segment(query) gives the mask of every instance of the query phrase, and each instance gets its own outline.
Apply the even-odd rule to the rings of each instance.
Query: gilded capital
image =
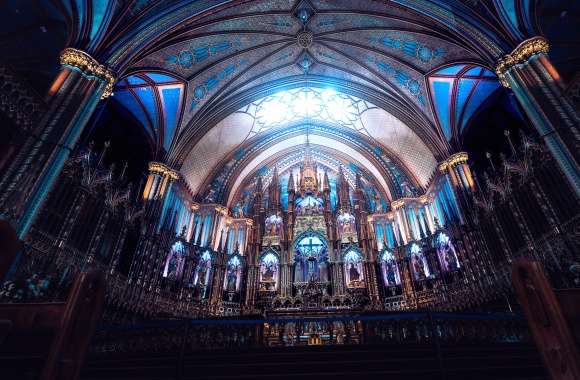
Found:
[[[516,65],[523,63],[530,59],[533,56],[542,53],[547,53],[549,50],[549,43],[544,37],[538,36],[524,41],[517,46],[513,51],[502,58],[496,63],[495,71],[501,83],[505,87],[509,87],[509,84],[506,79],[505,75],[507,71]]]
[[[466,163],[467,162],[469,157],[467,153],[465,152],[459,152],[452,155],[447,159],[441,162],[438,167],[439,171],[443,174],[448,168],[462,163]]]
[[[105,66],[101,64],[95,59],[87,53],[81,50],[72,48],[65,48],[60,55],[60,64],[74,67],[82,71],[85,75],[96,77],[106,82],[106,86],[101,98],[102,99],[109,97],[112,93],[116,79],[112,71]]]
[[[396,210],[401,207],[404,206],[405,202],[404,199],[400,199],[393,201],[391,204],[392,209],[395,210]]]
[[[171,179],[176,180],[180,178],[180,174],[166,165],[162,163],[158,162],[150,162],[149,165],[149,171],[152,173],[158,174],[169,177]]]

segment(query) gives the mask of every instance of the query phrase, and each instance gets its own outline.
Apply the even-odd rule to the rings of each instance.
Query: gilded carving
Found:
[[[100,99],[105,99],[111,95],[113,91],[113,87],[115,83],[116,79],[111,70],[104,66],[84,51],[72,48],[65,48],[60,55],[60,61],[61,65],[66,65],[75,67],[81,70],[85,74],[89,76],[94,76],[106,82],[107,84],[103,93]]]
[[[501,83],[505,87],[509,87],[509,83],[507,81],[505,76],[506,72],[516,65],[523,63],[533,56],[542,53],[547,53],[549,50],[549,44],[545,38],[538,36],[524,41],[515,48],[512,53],[505,56],[496,63],[495,71]]]

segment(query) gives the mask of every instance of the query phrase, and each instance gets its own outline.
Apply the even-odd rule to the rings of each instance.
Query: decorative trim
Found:
[[[149,165],[149,171],[152,173],[160,174],[164,176],[166,176],[174,180],[176,180],[180,178],[180,173],[172,169],[166,165],[162,163],[158,162],[150,162]]]
[[[524,41],[517,46],[512,52],[512,53],[505,56],[498,61],[495,67],[495,71],[501,83],[505,87],[510,87],[505,76],[506,72],[508,71],[516,65],[524,63],[533,56],[542,53],[548,53],[550,47],[548,42],[544,37],[538,36]]]
[[[72,48],[65,48],[60,55],[60,64],[74,67],[80,69],[85,75],[92,76],[99,78],[107,83],[104,91],[100,99],[105,99],[111,95],[113,91],[113,87],[116,81],[116,79],[112,71],[105,66],[101,64],[95,59],[87,53],[81,50]]]
[[[218,205],[218,206],[215,207],[215,211],[222,214],[222,215],[227,216],[229,212],[227,207]],[[228,217],[228,221],[229,219],[231,224],[231,222],[232,218]]]
[[[452,155],[447,159],[446,160],[441,162],[438,166],[439,171],[443,174],[448,168],[448,167],[452,167],[467,162],[469,157],[467,153],[465,152],[459,152]]]
[[[403,198],[399,198],[401,199],[396,200],[391,203],[391,208],[394,210],[396,210],[401,207],[404,206],[405,202]]]

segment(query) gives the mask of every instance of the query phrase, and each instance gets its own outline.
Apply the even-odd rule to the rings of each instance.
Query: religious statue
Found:
[[[166,277],[170,279],[175,279],[175,278],[177,274],[178,261],[176,253],[172,251],[170,254],[170,258],[168,263],[167,264]]]
[[[401,185],[401,190],[403,197],[413,197],[413,193],[407,181],[402,181],[400,187]]]
[[[387,263],[386,271],[387,273],[387,281],[388,285],[396,285],[396,278],[394,269],[392,263]]]
[[[437,235],[437,239],[438,245],[437,252],[441,266],[444,271],[453,271],[459,269],[459,265],[456,253],[452,243],[449,237],[444,233],[442,232]]]
[[[342,210],[337,218],[339,234],[342,243],[354,242],[357,241],[355,225],[355,217],[351,214]]]
[[[308,281],[313,282],[317,280],[316,271],[317,260],[313,257],[309,257],[307,260],[308,272],[308,276],[307,274]]]
[[[425,273],[422,263],[423,264],[420,258],[414,253],[413,252],[412,259],[412,264],[416,279],[419,280],[426,278]]]
[[[234,207],[232,211],[235,218],[244,218],[244,212],[242,203],[239,200]]]
[[[206,263],[202,263],[199,269],[198,274],[198,280],[197,285],[204,286],[205,286],[206,282],[207,268],[205,264]]]
[[[377,194],[376,193],[374,198],[375,200],[375,213],[382,213],[383,211],[383,206],[381,201],[381,197]]]
[[[227,288],[226,288],[228,292],[236,292],[237,275],[236,271],[237,272],[235,267],[231,267],[228,271],[227,280]]]
[[[354,263],[352,263],[350,264],[349,273],[349,277],[351,282],[355,281],[359,281],[359,276],[360,278],[359,272],[357,268]]]
[[[273,281],[274,272],[273,267],[274,264],[272,263],[268,263],[270,264],[266,264],[265,270],[264,270],[262,279],[266,282],[270,282]]]

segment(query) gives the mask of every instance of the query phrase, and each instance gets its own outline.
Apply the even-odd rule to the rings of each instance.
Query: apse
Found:
[[[410,180],[398,180],[418,187],[426,186],[435,169],[436,161],[432,152],[413,130],[398,119],[374,104],[331,88],[299,87],[294,89],[281,91],[253,102],[226,117],[207,132],[190,150],[181,169],[190,188],[195,192],[204,191],[203,184],[212,181],[210,175],[216,176],[214,167],[221,164],[226,168],[244,161],[244,166],[231,187],[228,205],[244,177],[266,164],[265,160],[278,153],[305,144],[308,124],[321,124],[327,126],[325,136],[320,136],[313,125],[311,139],[313,144],[340,150],[358,164],[368,168],[381,184],[383,191],[389,194],[393,191],[383,178],[384,176],[361,150],[372,151],[385,166],[395,166],[400,165],[398,169],[390,168],[392,178],[398,177],[395,173],[406,173]],[[350,142],[333,136],[342,130],[351,134],[356,144],[366,141],[366,147],[352,149]],[[256,146],[267,145],[261,152],[253,152]],[[364,137],[358,138],[358,133]]]

